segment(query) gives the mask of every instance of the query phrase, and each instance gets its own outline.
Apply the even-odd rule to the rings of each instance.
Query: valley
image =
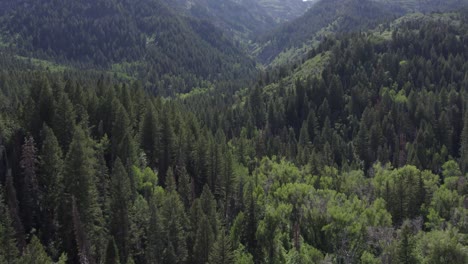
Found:
[[[468,1],[402,0],[225,0],[7,0],[0,2],[0,262],[9,264],[188,263],[202,264],[325,263],[461,263],[468,263],[468,109]]]

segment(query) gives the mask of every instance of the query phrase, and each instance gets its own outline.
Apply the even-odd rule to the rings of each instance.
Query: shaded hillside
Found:
[[[257,35],[265,33],[271,30],[283,22],[294,19],[302,15],[314,3],[300,0],[225,0],[221,1],[217,0],[163,0],[170,6],[179,12],[196,18],[209,21],[221,29],[226,33],[241,41],[249,41]]]
[[[330,33],[347,32],[359,29],[364,29],[370,26],[391,18],[397,14],[403,14],[402,10],[390,8],[386,5],[368,0],[329,0],[321,1],[316,4],[301,17],[280,27],[269,34],[263,36],[258,39],[259,47],[257,51],[257,55],[260,61],[267,64],[273,60],[281,52],[288,48],[299,47],[311,41],[318,32],[326,28]]]
[[[202,80],[212,81],[235,78],[248,78],[254,69],[254,63],[243,54],[223,33],[208,22],[179,16],[159,1],[142,0],[134,1],[121,0],[71,1],[40,0],[42,1],[27,1],[13,9],[1,18],[3,37],[13,50],[24,56],[51,60],[66,64],[98,66],[104,68],[116,66],[147,83],[152,90],[157,87],[163,91],[173,87],[183,91],[199,85]]]
[[[314,5],[302,16],[292,21],[281,26],[277,29],[256,39],[258,44],[254,52],[262,63],[268,64],[276,60],[275,64],[279,64],[283,63],[285,59],[290,60],[300,58],[309,50],[312,43],[319,43],[326,35],[367,29],[380,23],[400,16],[409,12],[421,12],[425,13],[436,12],[456,11],[463,7],[468,6],[468,0],[451,0],[447,1],[435,0],[398,0],[394,1],[386,0],[333,0],[329,1],[320,1]]]

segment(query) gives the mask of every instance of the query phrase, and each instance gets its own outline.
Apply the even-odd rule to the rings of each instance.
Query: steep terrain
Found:
[[[55,61],[63,64],[82,65],[107,69],[119,69],[122,73],[130,75],[139,79],[152,90],[158,89],[163,94],[186,91],[197,86],[204,80],[210,81],[225,80],[235,78],[249,78],[254,70],[254,63],[220,30],[207,21],[180,16],[157,0],[147,0],[129,1],[125,0],[69,1],[43,0],[39,1],[24,1],[1,17],[3,46],[9,46],[20,55]]]
[[[426,14],[413,13],[394,18],[394,14],[405,13],[414,7],[401,5],[397,8],[375,1],[335,0],[316,4],[322,11],[316,20],[302,17],[298,20],[322,25],[291,23],[301,29],[273,37],[277,44],[304,49],[275,59],[276,65],[252,77],[254,65],[223,33],[220,25],[187,13],[182,15],[157,0],[25,0],[25,4],[11,5],[1,21],[0,56],[0,264],[76,264],[120,263],[125,264],[259,264],[338,263],[389,264],[468,263],[468,10]],[[172,96],[156,96],[147,90],[151,86],[159,89]]]
[[[235,37],[238,41],[247,42],[251,40],[256,35],[268,32],[283,22],[292,20],[302,15],[314,2],[305,2],[301,0],[226,0],[222,1],[214,0],[164,0],[170,6],[179,12],[198,19],[207,20],[214,24],[228,34]]]
[[[290,22],[280,26],[275,30],[259,37],[256,41],[257,45],[253,52],[261,62],[267,65],[272,64],[277,66],[289,61],[293,61],[301,58],[310,49],[312,44],[317,44],[326,36],[330,34],[337,34],[369,29],[383,22],[392,20],[404,14],[411,12],[421,12],[425,13],[434,12],[452,11],[468,5],[468,1],[464,0],[451,0],[447,1],[433,0],[425,0],[421,1],[409,0],[387,1],[389,0],[322,0],[313,5],[304,15]]]

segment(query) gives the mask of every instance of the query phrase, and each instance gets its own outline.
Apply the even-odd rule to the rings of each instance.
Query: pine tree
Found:
[[[34,235],[31,240],[27,247],[25,249],[22,256],[21,257],[18,262],[18,263],[27,264],[49,264],[53,263],[52,259],[48,256],[43,246],[37,237]]]
[[[403,223],[400,233],[400,242],[398,250],[398,255],[399,263],[406,264],[412,264],[419,263],[414,253],[415,246],[412,235],[409,221],[407,221]]]
[[[177,190],[186,209],[190,208],[192,201],[193,194],[192,193],[192,186],[191,179],[186,170],[184,166],[179,170],[178,174],[179,176],[179,183],[177,187]]]
[[[218,232],[218,236],[212,247],[209,255],[209,259],[208,263],[211,264],[234,264],[235,262],[235,257],[233,251],[231,242],[229,236],[227,236],[224,229],[223,229]]]
[[[131,199],[131,195],[129,177],[120,159],[118,157],[115,162],[112,175],[111,190],[112,197],[111,208],[111,213],[112,217],[111,224],[111,231],[112,235],[115,239],[116,244],[120,254],[120,259],[122,263],[125,263],[129,254],[129,227],[130,229],[129,211]]]
[[[39,212],[38,211],[39,206],[38,203],[40,195],[39,192],[39,187],[37,177],[37,168],[38,162],[37,151],[34,140],[31,136],[25,138],[25,141],[22,147],[22,151],[20,165],[22,169],[22,173],[23,177],[20,199],[22,214],[23,224],[27,230],[33,228],[38,221]]]
[[[175,154],[174,151],[174,133],[172,124],[171,119],[171,114],[167,108],[166,108],[162,114],[161,119],[161,128],[160,141],[159,164],[159,177],[160,185],[165,186],[166,182],[166,175],[168,170],[173,164]]]
[[[15,232],[12,225],[12,221],[10,217],[10,213],[5,203],[4,204],[3,186],[0,185],[0,263],[11,264],[15,263],[17,257],[19,253],[17,248],[15,236]]]
[[[53,132],[45,123],[42,132],[42,145],[40,155],[40,164],[39,168],[38,181],[40,188],[40,193],[42,194],[41,205],[42,210],[41,219],[43,226],[44,241],[49,242],[55,241],[58,228],[58,217],[57,213],[60,205],[60,200],[63,194],[63,168],[62,151],[59,145],[58,141]]]
[[[72,195],[72,209],[71,207],[72,214],[73,236],[74,234],[73,240],[76,244],[77,255],[78,259],[81,264],[91,264],[95,263],[94,259],[91,252],[91,246],[88,237],[81,220],[79,210],[77,206],[75,197]]]
[[[465,110],[464,124],[461,136],[460,143],[461,141],[460,152],[460,167],[463,174],[468,173],[468,110]]]
[[[187,219],[183,204],[177,192],[173,191],[167,193],[162,206],[161,211],[165,243],[163,258],[165,263],[183,263],[187,259],[188,253],[186,243],[186,238],[187,234],[186,230],[187,224]]]
[[[52,127],[59,143],[64,151],[68,150],[68,147],[72,140],[73,136],[75,124],[76,115],[72,103],[65,92],[60,96],[57,107],[55,110],[55,116],[53,122]]]
[[[149,167],[154,167],[156,163],[156,160],[158,157],[157,151],[159,134],[158,134],[156,114],[153,106],[150,100],[147,104],[147,109],[145,115],[143,119],[142,126],[140,130],[140,143],[142,148],[145,152],[147,156],[149,163]]]
[[[131,123],[127,113],[124,107],[120,104],[118,104],[113,123],[112,128],[111,138],[113,159],[120,158],[125,165],[129,165],[136,164],[137,156],[137,151],[134,137],[132,131]]]
[[[163,263],[164,240],[164,236],[161,218],[158,208],[156,206],[155,202],[150,202],[150,209],[151,213],[149,226],[148,229],[148,240],[145,252],[146,260],[147,263],[153,263],[158,264]]]
[[[203,213],[198,225],[195,238],[194,249],[193,248],[194,262],[196,264],[204,264],[208,261],[210,250],[214,241],[215,237],[210,223],[207,216]]]
[[[23,250],[26,245],[24,228],[19,215],[19,204],[17,199],[16,190],[14,186],[11,170],[8,170],[7,172],[5,184],[5,198],[8,206],[10,218],[12,220],[12,224],[15,231],[15,237],[17,242],[18,248],[20,252]]]
[[[73,252],[73,245],[68,241],[72,241],[70,230],[74,230],[69,226],[72,221],[72,216],[70,212],[72,197],[75,197],[77,210],[79,212],[84,231],[87,235],[92,246],[91,251],[97,255],[102,255],[105,248],[105,241],[103,235],[103,225],[104,227],[102,212],[98,203],[98,196],[95,183],[96,179],[96,161],[95,152],[92,146],[92,142],[81,126],[77,126],[74,130],[74,136],[69,148],[65,161],[64,172],[64,196],[61,207],[61,217],[62,233],[64,237],[62,240],[66,243],[67,252]]]
[[[105,264],[120,264],[120,261],[119,252],[116,245],[115,241],[113,237],[111,237],[108,242],[106,252]]]

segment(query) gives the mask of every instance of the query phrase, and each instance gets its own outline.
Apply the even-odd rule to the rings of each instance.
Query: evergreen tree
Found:
[[[127,113],[124,107],[120,104],[118,104],[113,123],[112,128],[111,138],[113,158],[116,159],[118,156],[124,164],[128,165],[135,164],[137,159],[137,151],[134,137],[132,131],[131,123]]]
[[[105,264],[120,264],[120,261],[119,252],[117,248],[117,246],[113,237],[111,237],[108,242],[106,252]]]
[[[223,229],[218,232],[218,236],[216,240],[213,245],[209,255],[209,259],[208,263],[211,264],[232,264],[236,263],[235,261],[235,257],[233,252],[231,242],[229,236],[228,237]]]
[[[154,167],[156,163],[158,156],[157,152],[158,150],[158,141],[159,137],[158,133],[156,113],[152,104],[151,101],[147,101],[147,107],[146,112],[143,119],[142,124],[140,135],[140,143],[142,148],[145,152],[147,156],[150,167]]]
[[[187,259],[188,253],[186,243],[186,238],[187,234],[186,230],[187,224],[187,219],[183,204],[177,192],[174,191],[166,193],[161,210],[162,223],[164,235],[163,235],[165,244],[163,252],[163,263],[183,263]]]
[[[18,261],[18,263],[27,264],[49,264],[53,263],[52,259],[48,256],[43,246],[37,237],[34,235],[31,240],[30,242],[25,249],[22,256],[21,257]]]
[[[23,223],[27,231],[32,228],[33,228],[38,221],[39,211],[38,213],[39,204],[38,204],[40,195],[39,192],[39,187],[37,177],[37,168],[38,162],[37,151],[34,140],[31,136],[25,138],[25,141],[22,147],[22,151],[20,165],[22,169],[23,178],[21,192],[19,197],[21,197],[20,201],[21,205]]]
[[[412,234],[411,227],[409,221],[405,221],[402,226],[400,236],[400,241],[398,249],[398,255],[399,263],[408,264],[412,264],[419,263],[416,257],[414,252],[415,248],[414,239]]]
[[[118,157],[115,162],[112,174],[111,189],[112,198],[111,207],[111,233],[114,238],[120,254],[120,259],[122,263],[126,262],[129,255],[129,231],[130,225],[129,212],[131,200],[131,195],[129,177],[120,159]]]
[[[175,154],[174,141],[174,133],[172,124],[171,119],[171,114],[167,108],[163,112],[161,116],[161,127],[159,157],[159,177],[160,185],[166,186],[166,175],[168,170],[173,164]]]
[[[68,150],[68,147],[72,140],[74,132],[73,131],[75,126],[75,122],[76,116],[73,105],[66,93],[62,93],[59,98],[58,104],[55,110],[54,118],[53,122],[52,127],[59,143],[64,151]]]
[[[42,212],[41,220],[43,223],[44,236],[43,240],[49,242],[56,241],[58,228],[58,210],[60,205],[60,201],[63,196],[63,167],[62,152],[57,139],[52,130],[45,123],[42,132],[42,145],[40,153],[40,162],[38,178],[38,182],[42,196],[41,202]]]
[[[207,216],[203,213],[200,220],[198,223],[198,225],[195,238],[194,249],[193,248],[194,262],[196,264],[203,264],[208,262],[209,254],[215,238],[213,231]]]
[[[11,264],[15,263],[19,253],[16,243],[15,236],[15,232],[12,225],[12,221],[10,217],[10,213],[4,201],[3,188],[0,184],[0,263]]]
[[[10,218],[12,220],[12,224],[15,231],[15,236],[19,251],[22,252],[22,251],[26,245],[24,228],[19,215],[19,204],[17,199],[16,190],[14,186],[11,170],[9,170],[6,175],[5,188],[5,193],[6,201],[8,206]]]
[[[147,263],[153,263],[158,264],[163,263],[164,249],[164,236],[162,223],[160,214],[154,202],[150,202],[150,212],[151,212],[149,225],[148,230],[148,239],[146,248],[145,253]]]
[[[461,136],[460,145],[461,143],[460,150],[460,166],[462,173],[467,173],[468,171],[468,110],[465,110],[464,124]]]
[[[96,186],[96,159],[94,150],[92,147],[92,142],[81,126],[77,126],[74,130],[74,135],[65,160],[64,173],[64,188],[65,196],[62,202],[61,209],[62,215],[61,219],[63,239],[66,244],[67,252],[73,253],[73,245],[68,241],[72,241],[73,234],[70,233],[73,216],[70,213],[72,197],[75,197],[77,210],[80,214],[80,220],[83,224],[83,232],[86,233],[92,246],[91,251],[96,255],[104,255],[105,245],[105,241],[103,235],[103,218],[101,209],[98,203],[98,196]]]

